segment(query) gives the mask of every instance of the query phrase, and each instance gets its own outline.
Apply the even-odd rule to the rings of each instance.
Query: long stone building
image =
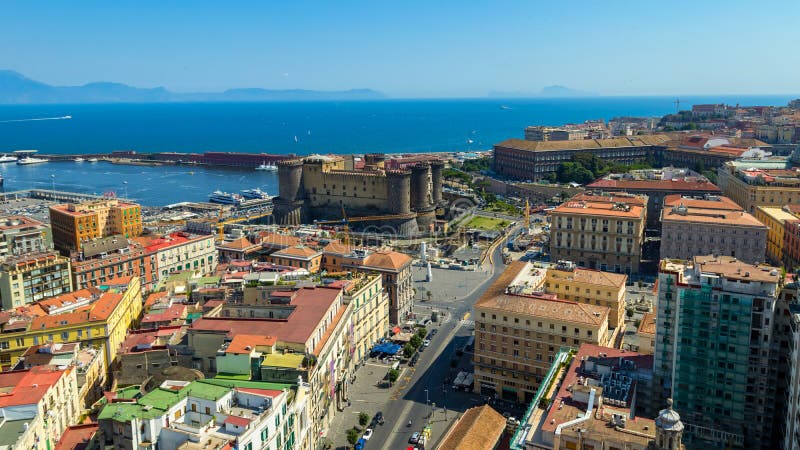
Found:
[[[660,134],[640,136],[622,137],[606,139],[594,139],[551,141],[533,141],[517,139],[510,139],[494,145],[494,171],[513,178],[537,181],[556,171],[561,163],[568,162],[578,153],[591,153],[604,160],[624,164],[631,164],[651,158],[656,158],[665,147],[670,136]]]
[[[273,214],[277,224],[296,224],[305,223],[318,219],[342,219],[345,213],[351,221],[351,226],[367,231],[411,235],[421,231],[428,231],[436,217],[436,209],[442,205],[442,171],[444,164],[440,161],[424,162],[402,170],[384,170],[384,155],[378,154],[365,155],[365,164],[362,171],[348,167],[347,161],[341,157],[319,155],[279,162],[279,196],[274,199],[275,209]]]

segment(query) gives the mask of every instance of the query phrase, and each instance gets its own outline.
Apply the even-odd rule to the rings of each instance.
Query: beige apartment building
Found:
[[[474,390],[484,396],[492,396],[522,402],[530,402],[561,347],[577,347],[584,343],[606,345],[609,340],[609,307],[586,304],[559,299],[556,294],[513,294],[508,286],[536,285],[541,284],[546,274],[528,264],[518,261],[511,264],[474,306],[475,330],[474,365],[475,369]]]
[[[561,299],[587,304],[608,307],[610,311],[609,320],[609,327],[618,328],[624,324],[626,283],[628,279],[626,275],[579,268],[574,263],[562,261],[547,269],[544,281],[544,288],[546,293],[555,294]]]
[[[769,166],[760,169],[758,162],[744,161],[730,161],[718,169],[718,183],[725,195],[733,200],[748,212],[754,215],[756,206],[780,207],[787,204],[800,203],[800,169],[792,168],[773,168]]]
[[[760,206],[756,207],[755,217],[765,225],[768,229],[766,244],[766,255],[769,262],[779,266],[783,264],[785,260],[784,249],[789,238],[786,234],[787,224],[792,224],[800,220],[792,205],[785,205],[781,207],[772,207]]]
[[[550,249],[552,261],[565,260],[574,262],[581,267],[619,273],[634,274],[639,271],[646,219],[647,197],[627,194],[602,195],[583,193],[575,196],[553,210],[551,214],[551,232]]]
[[[764,262],[768,227],[729,198],[720,196],[708,196],[703,199],[688,198],[677,195],[666,196],[661,218],[662,224],[662,234],[660,254],[661,259],[680,259],[687,260],[696,255],[710,254],[732,256],[749,263]]]

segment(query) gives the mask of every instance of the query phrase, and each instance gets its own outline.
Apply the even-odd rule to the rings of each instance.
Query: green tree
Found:
[[[403,350],[403,354],[405,358],[410,358],[414,353],[416,349],[409,343],[408,343],[404,345]]]
[[[398,380],[399,376],[399,370],[394,369],[390,369],[388,372],[387,376],[390,383],[392,384]]]
[[[413,335],[409,341],[409,344],[413,346],[415,349],[420,347],[418,346],[420,346],[422,342],[421,338],[417,335]]]
[[[419,338],[423,339],[426,337],[427,333],[427,331],[425,327],[418,327],[416,331],[416,336],[421,337]]]
[[[368,414],[362,411],[359,415],[359,424],[363,427],[367,425],[369,421],[370,418]]]
[[[351,445],[355,445],[357,442],[359,438],[359,431],[354,428],[351,428],[346,431],[346,436],[347,440]]]

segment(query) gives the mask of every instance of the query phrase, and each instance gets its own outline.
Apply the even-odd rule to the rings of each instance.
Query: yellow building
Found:
[[[0,364],[4,368],[15,364],[29,346],[55,343],[80,342],[82,346],[90,346],[103,350],[105,360],[105,371],[113,360],[130,327],[138,321],[142,308],[142,295],[139,277],[124,277],[115,279],[103,285],[47,299],[27,306],[4,312],[2,324],[0,324]]]
[[[475,304],[474,390],[484,396],[496,396],[520,402],[530,402],[559,350],[564,347],[577,347],[584,343],[607,345],[609,341],[609,311],[608,307],[563,300],[554,294],[535,293],[531,294],[515,293],[512,286],[540,285],[545,276],[544,271],[523,262],[515,260]]]
[[[639,271],[646,219],[647,197],[620,193],[605,195],[594,195],[586,193],[576,195],[552,211],[550,249],[552,261],[565,260],[571,261],[582,267],[618,273],[635,274]]]
[[[54,246],[65,254],[74,251],[80,252],[83,241],[114,235],[121,235],[127,238],[139,236],[142,232],[141,207],[137,204],[122,202],[117,199],[100,199],[79,203],[73,203],[50,206],[50,219]]]
[[[783,259],[784,238],[786,221],[793,221],[798,220],[798,217],[786,208],[776,207],[757,206],[755,212],[755,217],[761,222],[768,227],[766,254],[769,262],[778,266],[782,265]]]
[[[353,331],[354,362],[358,363],[368,356],[371,348],[378,340],[386,335],[389,329],[389,296],[383,289],[382,277],[378,274],[354,274],[352,279],[335,282],[343,285],[345,294],[344,303],[352,303],[351,319]]]
[[[787,204],[800,203],[800,172],[796,169],[774,168],[758,168],[748,167],[747,164],[756,165],[745,160],[729,162],[718,169],[718,183],[725,195],[733,200],[749,213],[754,214],[757,206],[780,207]]]
[[[580,268],[569,262],[562,262],[554,267],[547,269],[544,281],[544,288],[546,293],[557,294],[559,298],[574,301],[581,303],[608,307],[610,309],[609,326],[616,329],[624,324],[626,283],[627,275],[599,271]]]

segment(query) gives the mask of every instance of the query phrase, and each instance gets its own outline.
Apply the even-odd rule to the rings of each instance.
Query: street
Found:
[[[451,359],[455,356],[457,347],[462,346],[473,333],[473,320],[463,320],[483,292],[505,269],[501,254],[503,241],[496,246],[487,262],[490,275],[470,293],[457,302],[441,302],[433,301],[424,303],[432,307],[449,307],[448,316],[429,346],[421,355],[416,367],[406,371],[396,385],[396,391],[392,398],[398,400],[390,400],[382,411],[386,420],[385,425],[377,427],[366,448],[406,449],[409,445],[408,441],[413,432],[420,432],[428,422],[429,414],[435,404],[436,411],[431,418],[432,438],[426,447],[433,448],[430,444],[438,441],[444,433],[452,420],[468,408],[476,405],[477,395],[453,390],[446,381],[451,377]],[[466,354],[461,357],[461,367],[471,367],[470,355]],[[463,276],[478,276],[473,272],[465,272]],[[412,427],[407,426],[411,419]]]

